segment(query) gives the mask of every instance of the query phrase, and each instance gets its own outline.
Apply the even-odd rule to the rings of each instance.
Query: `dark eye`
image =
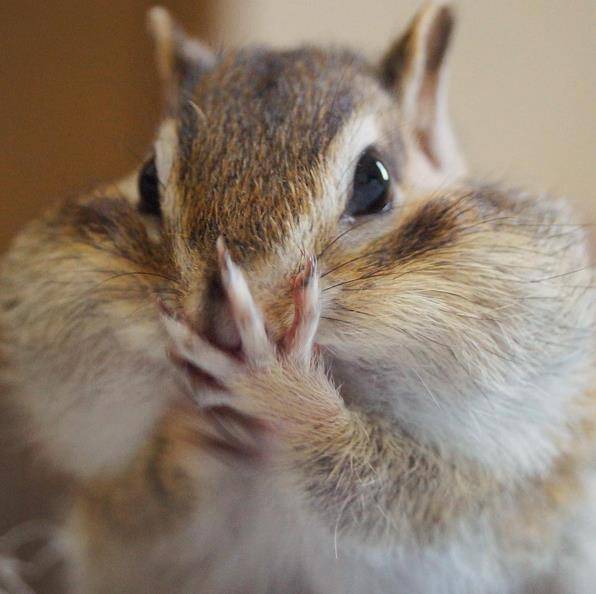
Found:
[[[387,169],[373,151],[367,150],[361,157],[356,167],[354,178],[352,195],[346,209],[346,213],[351,216],[358,216],[379,213],[390,206],[390,177]]]
[[[139,207],[140,212],[158,217],[161,216],[161,211],[159,189],[159,182],[154,158],[150,158],[143,166],[140,172],[138,180],[138,186],[140,198]]]

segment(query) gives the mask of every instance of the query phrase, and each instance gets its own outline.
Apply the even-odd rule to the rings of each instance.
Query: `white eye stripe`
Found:
[[[154,144],[156,169],[159,181],[162,187],[166,186],[171,174],[176,152],[177,142],[177,135],[176,124],[173,119],[167,119],[161,126],[159,130],[157,139]]]
[[[376,117],[372,114],[357,114],[347,123],[342,131],[332,143],[326,155],[325,161],[320,174],[322,178],[322,185],[324,189],[323,203],[330,206],[325,207],[337,211],[338,217],[343,211],[345,202],[349,197],[352,189],[354,171],[363,152],[370,146],[375,144],[381,135],[379,126]]]

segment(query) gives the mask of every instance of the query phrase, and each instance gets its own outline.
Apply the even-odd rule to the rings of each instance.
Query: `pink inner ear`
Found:
[[[417,99],[416,116],[416,136],[421,149],[435,168],[439,169],[443,164],[440,156],[437,152],[439,143],[437,138],[439,123],[437,119],[438,115],[439,87],[442,68],[449,45],[454,26],[454,17],[449,7],[443,7],[438,11],[426,32],[424,41],[425,51],[423,72]]]
[[[441,165],[440,160],[435,151],[436,143],[435,133],[436,131],[436,101],[438,80],[438,76],[437,72],[432,72],[425,77],[422,83],[418,99],[416,135],[421,148],[434,167],[439,168]]]

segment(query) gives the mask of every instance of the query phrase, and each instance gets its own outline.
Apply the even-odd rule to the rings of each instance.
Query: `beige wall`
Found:
[[[128,0],[98,2],[73,0],[0,0],[0,139],[2,148],[0,163],[0,253],[13,235],[29,219],[60,198],[77,193],[102,181],[119,176],[137,164],[147,149],[159,116],[160,106],[158,82],[154,70],[152,45],[146,32],[145,12],[156,0]],[[168,5],[191,30],[209,37],[213,0],[165,0]]]
[[[153,0],[126,0],[114,3],[53,0],[42,3],[0,0],[0,51],[3,66],[0,75],[0,136],[4,149],[0,163],[0,252],[24,222],[54,200],[129,169],[145,151],[159,112],[157,83],[152,62],[151,46],[145,33],[144,12]],[[452,109],[475,172],[569,195],[583,207],[585,220],[596,221],[596,69],[595,0],[455,0],[460,20],[453,55],[452,82]],[[261,41],[287,45],[307,40],[348,43],[375,57],[405,25],[420,4],[419,0],[163,0],[189,29],[209,36],[215,46]]]
[[[454,2],[458,15],[458,27],[453,53],[451,95],[452,111],[473,171],[478,174],[568,195],[581,206],[584,220],[596,222],[596,33],[596,2],[591,0],[460,0]],[[347,43],[376,57],[422,4],[416,0],[221,0],[221,43],[243,43],[257,41],[286,45],[309,40]]]

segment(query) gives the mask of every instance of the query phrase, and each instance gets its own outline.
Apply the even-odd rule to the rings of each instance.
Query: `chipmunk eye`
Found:
[[[154,158],[150,158],[143,166],[140,172],[138,180],[138,186],[140,198],[139,209],[141,213],[157,216],[161,216],[161,211],[159,191],[159,182]]]
[[[352,195],[346,209],[346,214],[353,216],[359,216],[377,213],[389,208],[390,202],[390,177],[387,168],[373,151],[369,149],[363,153],[356,167],[354,178]]]

